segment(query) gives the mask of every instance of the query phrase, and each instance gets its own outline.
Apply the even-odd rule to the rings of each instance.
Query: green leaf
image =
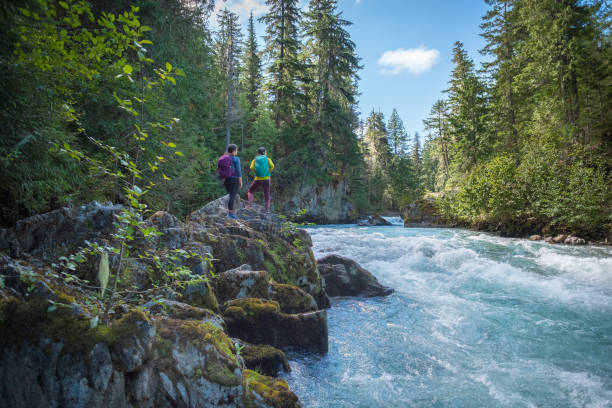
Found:
[[[168,145],[168,147],[175,148],[178,146],[174,143],[172,142],[169,142]]]
[[[175,71],[176,75],[185,77],[186,76],[183,70],[179,68],[175,69]]]
[[[176,151],[175,154],[181,157],[182,157],[184,156],[182,152],[178,151]]]
[[[123,67],[123,72],[126,74],[131,74],[133,71],[133,69],[131,65],[127,64]]]
[[[133,189],[137,194],[142,194],[142,190],[136,185],[135,186],[134,184]]]
[[[168,80],[174,85],[176,85],[176,81],[175,78],[171,77],[167,77]]]
[[[172,65],[168,62],[166,62],[165,67],[166,67],[166,71],[169,72],[172,70]]]
[[[101,296],[103,296],[108,283],[110,273],[109,272],[109,262],[108,253],[104,252],[101,256],[99,267],[98,278],[101,288]]]
[[[47,312],[52,312],[57,309],[57,306],[53,305],[51,305],[47,308]]]
[[[63,1],[59,1],[59,3],[58,3],[62,8],[66,9],[70,8],[69,7],[67,3]]]

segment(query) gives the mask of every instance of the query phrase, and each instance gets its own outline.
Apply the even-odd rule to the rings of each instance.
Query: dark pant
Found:
[[[249,205],[253,203],[254,196],[253,195],[256,190],[261,186],[264,192],[265,204],[266,210],[270,210],[270,180],[269,179],[265,180],[255,180],[251,185],[248,190],[248,197]]]
[[[226,179],[224,183],[226,190],[230,196],[228,204],[228,209],[233,212],[235,198],[238,193],[239,187],[239,179],[237,178],[231,177]]]

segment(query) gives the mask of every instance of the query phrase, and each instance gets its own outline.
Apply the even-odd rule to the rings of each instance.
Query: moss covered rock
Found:
[[[278,376],[280,370],[282,369],[286,372],[290,372],[291,368],[284,352],[276,348],[269,345],[256,345],[240,341],[240,355],[244,362],[246,368],[253,370],[268,376],[274,377]]]
[[[297,314],[282,314],[278,302],[260,299],[246,298],[238,299],[228,302],[223,314],[227,327],[228,334],[254,344],[268,344],[283,349],[297,349],[325,353],[328,348],[327,325],[326,312],[322,310],[313,312]]]
[[[208,278],[200,278],[180,283],[182,298],[183,302],[199,307],[215,310],[219,310],[219,305],[215,294],[211,286]]]
[[[219,302],[223,303],[229,300],[248,297],[254,297],[267,298],[269,295],[269,279],[267,271],[252,271],[250,265],[244,265],[217,275],[212,281]]]
[[[253,270],[266,270],[271,278],[280,283],[295,285],[313,296],[320,308],[329,307],[329,302],[323,290],[315,259],[310,246],[310,240],[306,238],[307,232],[298,232],[290,224],[276,215],[250,209],[241,209],[238,213],[240,220],[228,219],[203,210],[192,213],[189,219],[188,229],[197,229],[199,225],[206,225],[206,243],[212,247],[215,260],[214,265],[216,271],[230,270],[244,264],[250,264]]]
[[[305,292],[296,286],[272,282],[270,285],[270,291],[269,298],[279,303],[280,308],[283,313],[301,313],[313,311],[318,309],[317,303],[311,295]]]
[[[250,370],[244,370],[243,375],[244,403],[247,408],[297,408],[301,406],[297,397],[294,393],[290,391],[287,382],[281,379],[269,377]]]

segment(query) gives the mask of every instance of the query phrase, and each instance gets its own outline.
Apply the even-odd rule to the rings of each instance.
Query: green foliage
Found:
[[[602,2],[515,0],[486,0],[490,7],[481,26],[486,45],[482,52],[492,58],[482,65],[488,81],[478,77],[461,43],[457,42],[454,52],[455,68],[451,76],[448,102],[438,101],[424,124],[433,134],[425,149],[429,154],[427,183],[445,191],[446,197],[441,203],[441,210],[447,218],[474,225],[493,224],[510,233],[572,232],[599,238],[607,236],[610,232],[612,209],[609,204],[612,185],[610,175],[612,153],[609,137],[611,127],[609,111],[612,98],[609,88],[612,72],[608,63],[611,50],[609,23],[610,9]]]

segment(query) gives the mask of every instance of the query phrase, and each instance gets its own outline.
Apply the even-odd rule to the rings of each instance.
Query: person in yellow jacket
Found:
[[[261,186],[264,192],[265,204],[266,211],[270,211],[270,204],[271,200],[270,195],[270,175],[274,168],[274,163],[267,156],[265,147],[260,147],[254,160],[251,162],[250,169],[255,172],[255,179],[248,190],[248,202],[249,206],[252,205],[254,198],[254,192]]]

